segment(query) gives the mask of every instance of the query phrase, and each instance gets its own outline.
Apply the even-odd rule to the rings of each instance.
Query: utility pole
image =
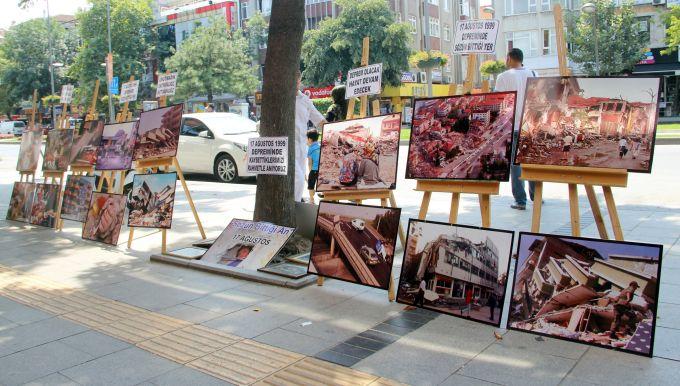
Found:
[[[110,58],[106,61],[107,67],[107,74],[106,74],[108,94],[109,116],[109,123],[115,123],[115,112],[114,110],[111,89],[110,85],[111,81],[109,75],[113,70],[112,45],[111,40],[110,5],[110,0],[107,0],[107,22],[108,44],[108,58]],[[111,67],[109,70],[109,66]]]
[[[52,38],[52,32],[50,16],[49,7],[49,0],[46,0],[47,16],[48,41],[49,51],[49,67],[51,87],[51,95],[55,95],[54,67],[53,45]],[[53,103],[51,112],[52,122],[52,127],[56,129],[56,116],[54,107]]]

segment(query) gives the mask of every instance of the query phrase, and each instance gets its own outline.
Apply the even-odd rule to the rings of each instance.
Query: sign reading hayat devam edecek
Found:
[[[158,80],[156,94],[156,98],[167,96],[173,96],[176,90],[177,72],[173,72],[175,73],[163,74],[158,76]]]
[[[495,53],[495,45],[499,27],[499,20],[457,20],[453,50],[453,54],[472,54]]]
[[[250,138],[247,150],[247,172],[253,174],[278,175],[286,175],[288,167],[288,137],[261,137],[259,138]]]
[[[382,63],[378,63],[362,67],[356,68],[348,71],[347,76],[346,95],[346,99],[368,95],[375,95],[381,93],[382,69]]]
[[[71,84],[67,84],[62,86],[60,98],[60,103],[65,104],[70,104],[72,100],[74,88],[75,87]]]
[[[137,100],[139,84],[139,80],[136,80],[128,82],[122,84],[120,96],[119,103],[133,102]]]

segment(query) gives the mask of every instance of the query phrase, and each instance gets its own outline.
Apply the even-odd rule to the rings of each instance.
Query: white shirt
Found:
[[[420,282],[419,289],[425,291],[426,289],[426,284],[424,280],[423,280]]]
[[[495,85],[495,91],[499,92],[506,91],[516,91],[515,115],[514,120],[514,131],[518,132],[520,128],[521,117],[523,112],[523,108],[527,79],[531,77],[535,77],[535,72],[522,67],[520,68],[506,70],[497,77]]]
[[[571,145],[573,142],[573,138],[570,136],[566,136],[563,138],[564,144],[565,145]]]
[[[620,139],[619,143],[619,147],[622,147],[627,146],[627,140],[625,138],[621,138],[623,139]]]
[[[298,90],[296,97],[295,114],[295,131],[296,129],[295,141],[295,201],[300,202],[304,190],[305,182],[307,151],[307,138],[306,134],[308,129],[307,122],[310,121],[317,126],[325,119],[315,107],[309,97]]]

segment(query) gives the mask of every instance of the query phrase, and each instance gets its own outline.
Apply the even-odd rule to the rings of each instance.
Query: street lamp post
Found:
[[[597,76],[601,75],[600,74],[599,53],[599,38],[598,27],[597,8],[595,4],[589,2],[584,4],[581,8],[582,11],[592,16],[593,27],[595,38],[595,71]]]

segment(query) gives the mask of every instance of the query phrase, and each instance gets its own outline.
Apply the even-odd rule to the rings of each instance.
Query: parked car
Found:
[[[356,218],[351,221],[352,226],[357,230],[362,231],[363,231],[365,227],[365,223],[364,220]]]
[[[255,176],[246,172],[246,160],[248,139],[259,136],[255,122],[240,115],[232,113],[203,113],[185,114],[182,119],[179,146],[177,157],[183,171],[191,173],[203,173],[212,174],[221,182],[236,182],[241,178]]]
[[[0,123],[0,134],[12,134],[16,136],[21,136],[26,125],[23,121],[8,121]]]
[[[361,247],[360,251],[360,255],[364,261],[367,265],[375,265],[379,263],[380,261],[378,258],[376,253],[373,249],[365,245]]]

